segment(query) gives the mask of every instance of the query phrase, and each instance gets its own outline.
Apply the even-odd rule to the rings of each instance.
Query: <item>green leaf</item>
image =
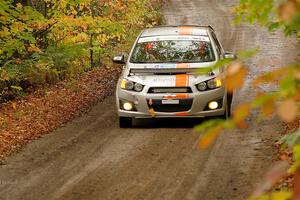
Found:
[[[279,28],[280,27],[280,23],[278,22],[273,22],[269,25],[268,29],[269,27],[269,31],[273,31]]]
[[[217,126],[223,123],[224,121],[225,123],[225,120],[219,119],[214,119],[216,120],[211,120],[204,122],[201,124],[196,126],[195,129],[196,132],[203,132],[207,131],[207,130]]]
[[[296,144],[300,144],[300,127],[297,131],[291,134],[285,136],[281,139],[281,143],[285,145],[289,145],[287,146],[292,149]]]
[[[18,91],[22,91],[24,89],[22,87],[13,85],[11,86],[10,87],[10,88]]]
[[[198,68],[197,71],[198,74],[205,74],[213,71],[214,70],[226,65],[230,64],[233,60],[234,59],[223,59],[221,60],[220,60],[215,64],[211,66],[207,67]]]
[[[243,51],[238,52],[238,59],[243,60],[249,59],[250,58],[256,55],[260,50],[259,48],[254,48],[252,49],[251,49]]]

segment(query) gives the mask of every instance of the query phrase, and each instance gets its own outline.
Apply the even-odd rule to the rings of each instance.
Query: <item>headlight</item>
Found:
[[[197,85],[198,90],[203,91],[205,91],[207,89],[207,85],[206,82],[203,82]]]
[[[144,86],[142,84],[136,83],[135,82],[124,79],[122,79],[120,85],[121,89],[123,89],[131,91],[141,92],[143,90]]]
[[[140,92],[142,91],[144,86],[142,84],[136,83],[135,82],[134,89],[135,91]]]
[[[135,83],[131,81],[127,81],[125,85],[125,89],[128,90],[133,90],[135,84],[133,84]]]
[[[214,78],[216,79],[212,79],[207,82],[208,88],[213,89],[220,87],[222,84],[220,79]]]
[[[196,85],[199,91],[204,91],[208,89],[213,89],[221,87],[222,85],[221,79],[217,78],[213,78],[215,79],[211,79],[207,81],[199,83],[200,84]]]

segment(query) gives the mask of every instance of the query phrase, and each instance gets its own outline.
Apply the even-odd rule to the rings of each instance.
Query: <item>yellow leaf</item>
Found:
[[[23,7],[21,3],[17,3],[16,6],[18,8],[22,8]]]
[[[150,117],[155,117],[156,116],[155,112],[153,108],[151,108],[150,110],[149,108],[149,114],[152,116]]]
[[[261,111],[264,116],[267,117],[271,116],[274,112],[275,108],[274,109],[275,105],[275,98],[271,98],[267,100],[264,104],[264,105],[261,106]]]
[[[298,107],[296,101],[292,99],[288,99],[280,103],[277,108],[277,113],[282,120],[286,122],[292,122],[297,116],[298,111]]]
[[[271,200],[288,200],[292,198],[292,193],[288,191],[280,191],[272,193],[272,195]]]
[[[32,44],[28,47],[28,51],[31,52],[33,52],[42,53],[41,49],[40,49],[33,44]]]

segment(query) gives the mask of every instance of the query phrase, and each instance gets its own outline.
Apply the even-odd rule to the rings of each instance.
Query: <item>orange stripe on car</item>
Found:
[[[187,87],[189,84],[189,75],[185,74],[178,74],[180,75],[176,75],[176,87]]]
[[[178,94],[174,95],[167,95],[162,98],[169,99],[184,99],[189,98],[189,94]]]
[[[193,27],[189,27],[181,26],[183,27],[179,27],[179,34],[182,35],[192,35]]]

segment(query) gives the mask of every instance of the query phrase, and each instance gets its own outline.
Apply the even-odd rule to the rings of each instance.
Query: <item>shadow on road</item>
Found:
[[[164,119],[138,119],[134,120],[134,128],[143,128],[143,129],[147,128],[151,129],[156,128],[177,128],[175,129],[182,128],[194,128],[195,126],[200,124],[208,120],[213,119],[211,118],[168,118]]]

